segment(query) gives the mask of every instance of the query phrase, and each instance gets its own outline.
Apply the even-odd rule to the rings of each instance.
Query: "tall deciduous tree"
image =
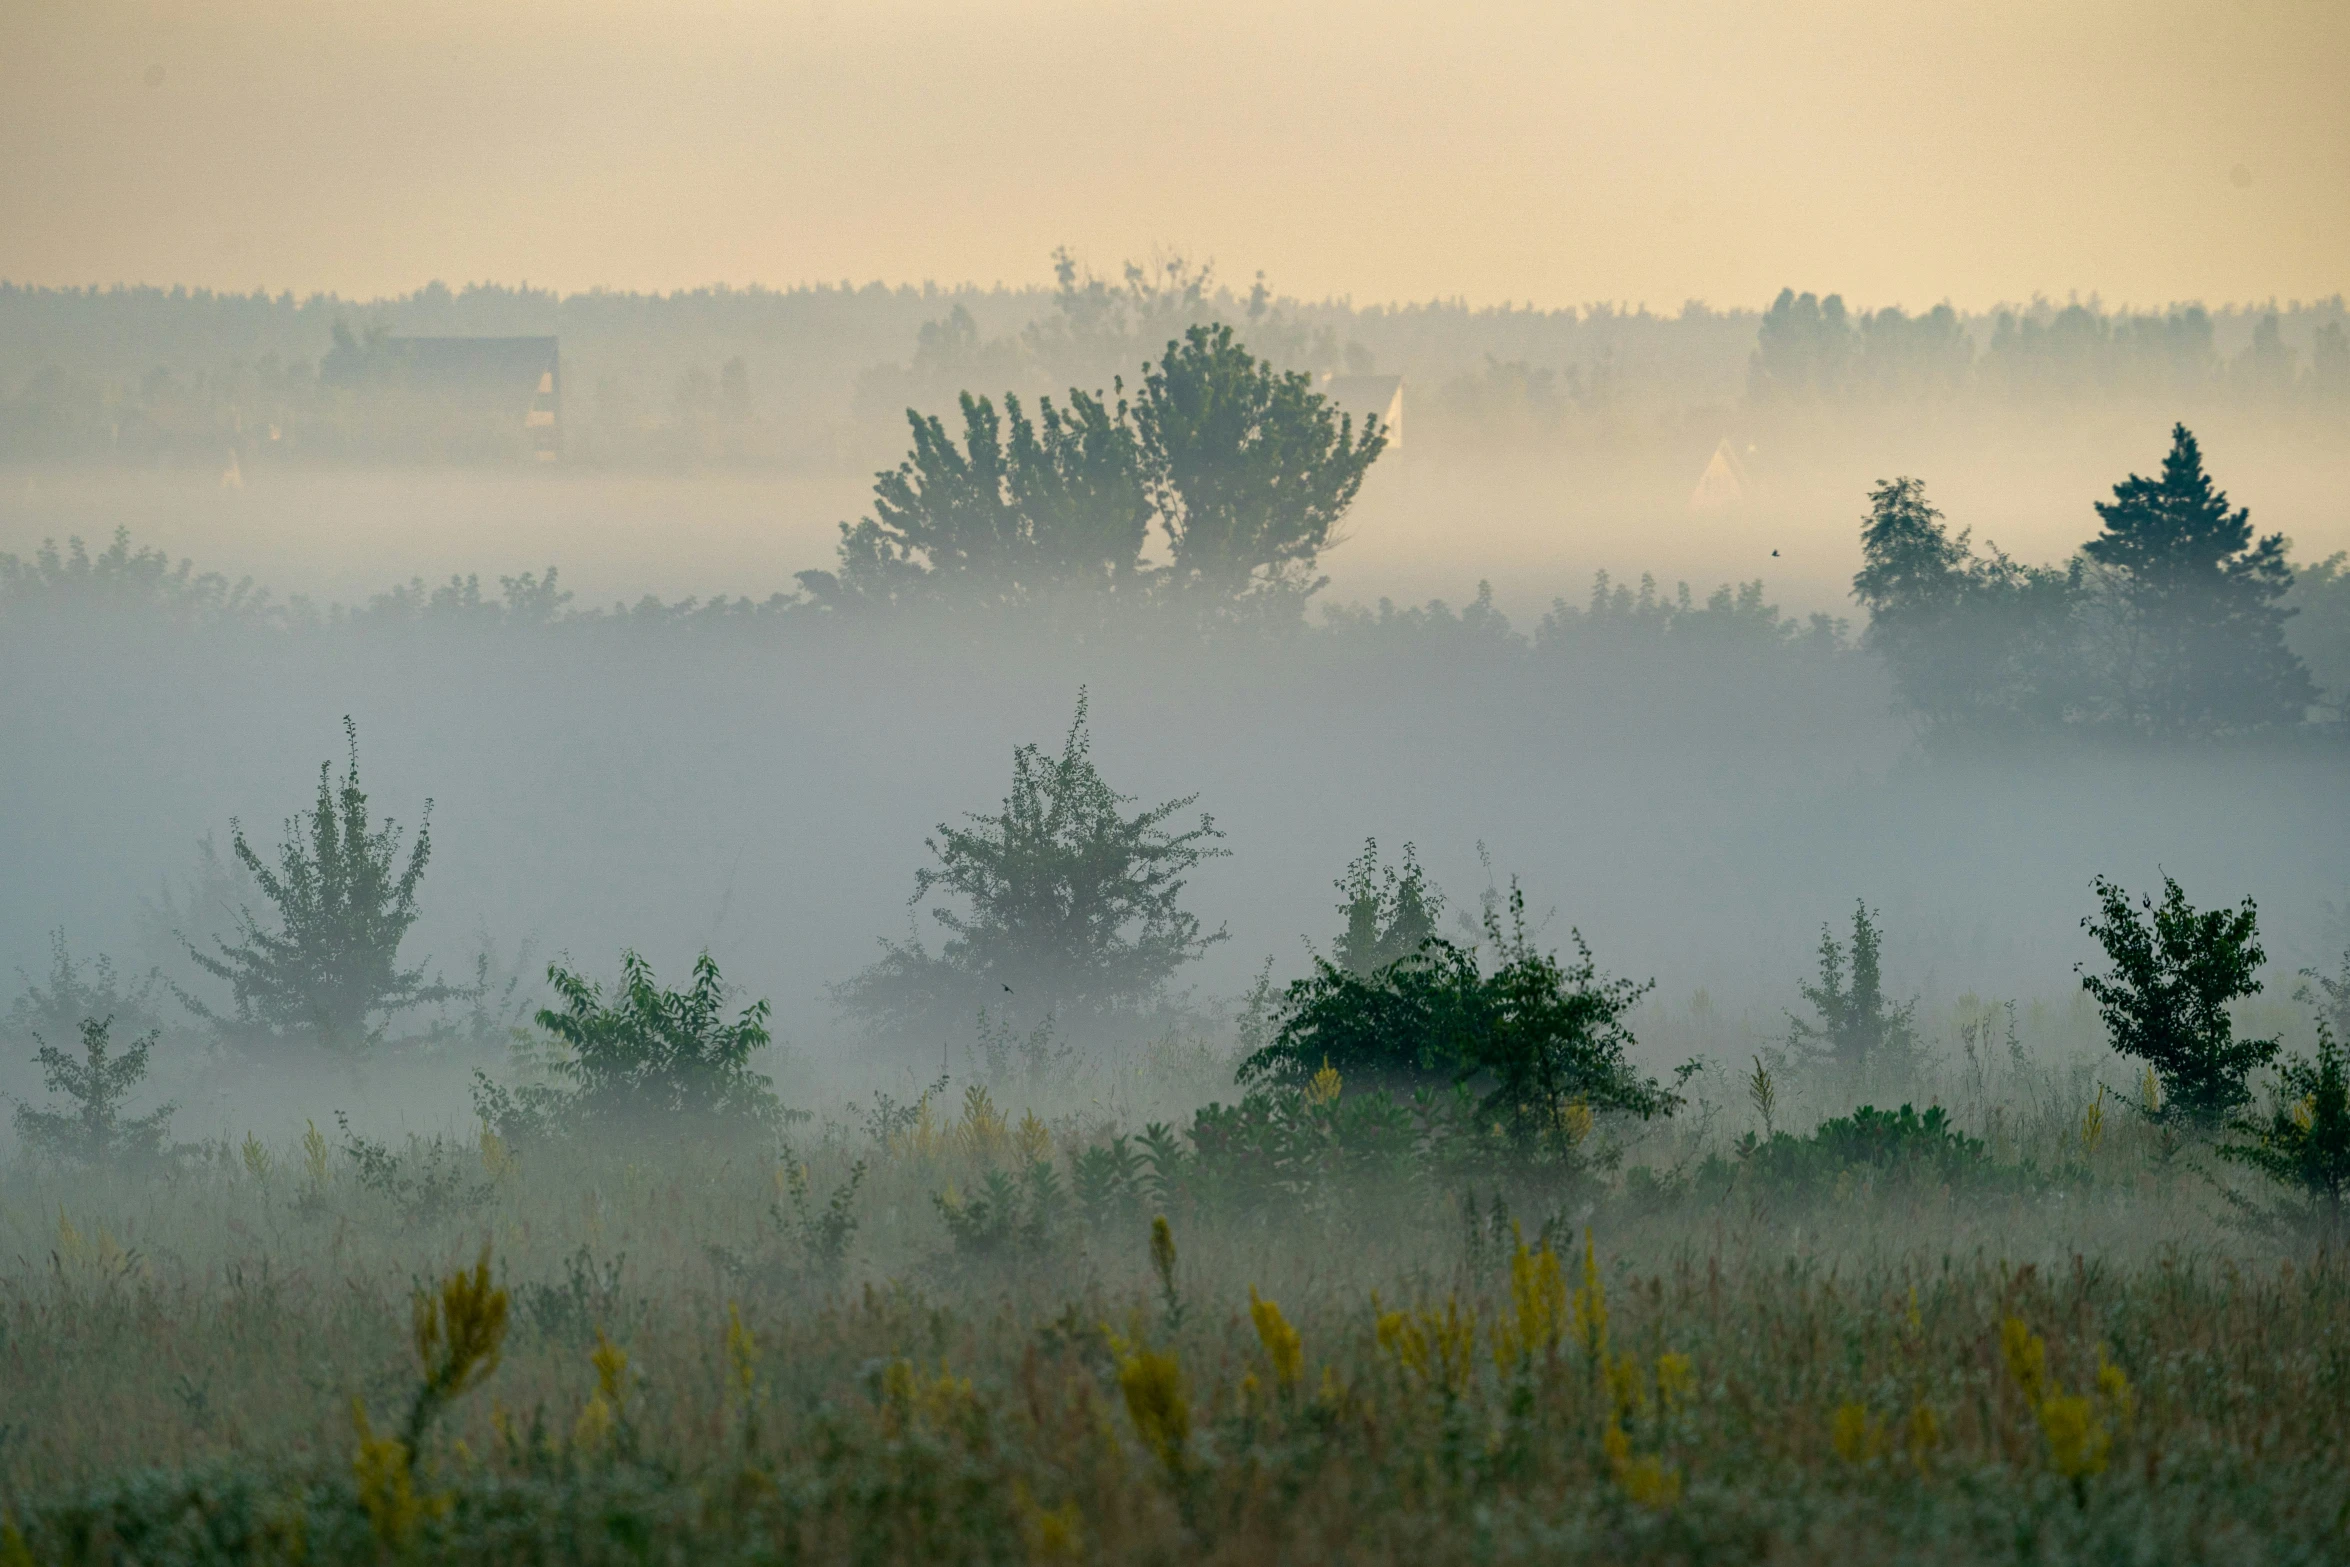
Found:
[[[841,529],[838,570],[801,572],[802,587],[819,602],[841,607],[904,600],[937,590],[976,602],[1028,603],[1076,588],[1203,590],[1213,601],[1286,594],[1290,603],[1317,584],[1312,572],[1387,439],[1373,417],[1359,431],[1298,372],[1279,373],[1240,344],[1227,326],[1196,326],[1169,343],[1130,405],[1119,382],[1105,395],[1071,389],[1063,406],[1041,398],[1033,421],[1013,394],[996,403],[965,392],[959,441],[938,417],[907,410],[914,446],[900,466],[877,476],[872,516]],[[1168,540],[1169,563],[1147,569],[1142,557],[1154,525]]]
[[[1317,392],[1304,372],[1280,373],[1248,352],[1226,324],[1192,326],[1146,373],[1135,416],[1177,578],[1224,595],[1308,586],[1319,558],[1387,440],[1375,417],[1367,417],[1361,430]]]
[[[374,820],[358,774],[355,724],[346,716],[349,767],[339,783],[322,763],[314,807],[289,819],[275,865],[265,862],[235,825],[231,849],[274,908],[276,919],[266,924],[249,908],[240,910],[238,940],[214,937],[215,952],[187,942],[189,954],[201,969],[230,985],[233,1011],[226,1015],[184,994],[190,1007],[232,1039],[248,1043],[312,1042],[349,1053],[377,1040],[384,1023],[403,1010],[460,996],[461,989],[426,979],[424,966],[402,967],[398,950],[418,915],[417,892],[431,853],[429,799],[403,866],[400,853],[402,833],[392,819]]]
[[[2281,533],[2255,539],[2247,508],[2233,508],[2205,470],[2197,440],[2183,424],[2174,427],[2172,446],[2156,479],[2133,474],[2115,487],[2113,500],[2095,504],[2104,529],[2082,547],[2084,556],[2106,570],[2115,612],[2111,651],[2122,718],[2147,732],[2169,736],[2200,735],[2299,724],[2317,694],[2306,668],[2285,642],[2284,624],[2293,612],[2279,602],[2294,583]]]

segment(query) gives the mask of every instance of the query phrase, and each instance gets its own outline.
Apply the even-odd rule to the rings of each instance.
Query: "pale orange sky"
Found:
[[[636,289],[827,280],[1038,282],[1063,241],[1101,271],[1160,245],[1211,258],[1236,283],[1261,267],[1279,292],[1392,300],[1761,304],[1784,283],[1913,307],[2095,292],[2120,303],[2313,298],[2350,290],[2350,5],[2340,0],[1941,0],[1248,5],[1219,0],[777,0],[773,3],[486,0],[213,0],[207,4],[18,0],[0,7],[0,277],[33,283],[148,282],[378,295],[439,278]]]

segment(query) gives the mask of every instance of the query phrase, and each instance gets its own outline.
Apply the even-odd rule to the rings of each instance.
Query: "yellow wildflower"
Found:
[[[1189,1434],[1189,1404],[1182,1387],[1180,1363],[1174,1353],[1143,1350],[1125,1358],[1119,1370],[1120,1388],[1137,1435],[1172,1477],[1181,1475]]]
[[[1832,1428],[1832,1443],[1839,1457],[1856,1466],[1868,1463],[1883,1450],[1885,1433],[1882,1422],[1872,1417],[1864,1405],[1855,1400],[1839,1405],[1835,1413]]]
[[[575,1423],[572,1436],[574,1451],[591,1454],[600,1451],[609,1439],[617,1424],[617,1417],[613,1406],[600,1391],[590,1395]]]
[[[1684,1354],[1667,1352],[1659,1356],[1656,1368],[1656,1378],[1661,1402],[1668,1417],[1676,1413],[1695,1398],[1696,1382],[1692,1358]]]
[[[1582,1286],[1574,1295],[1571,1302],[1578,1338],[1591,1365],[1596,1368],[1604,1364],[1608,1346],[1608,1311],[1604,1288],[1596,1266],[1594,1245],[1591,1231],[1587,1226]]]
[[[1023,1170],[1046,1160],[1051,1152],[1051,1140],[1049,1130],[1031,1109],[1024,1112],[1013,1138],[1015,1160]]]
[[[752,1388],[758,1356],[755,1339],[743,1323],[738,1304],[730,1301],[726,1345],[730,1364],[740,1391],[747,1396]]]
[[[1293,1326],[1287,1322],[1277,1303],[1260,1297],[1253,1284],[1250,1288],[1250,1313],[1258,1336],[1274,1373],[1278,1387],[1285,1394],[1294,1391],[1302,1376],[1303,1357],[1301,1337]]]
[[[624,1406],[627,1393],[626,1377],[629,1360],[626,1351],[613,1344],[600,1326],[596,1331],[597,1346],[589,1358],[597,1373],[599,1394],[617,1411]]]
[[[248,1131],[241,1147],[242,1162],[249,1176],[257,1183],[266,1183],[272,1171],[274,1161],[271,1152],[252,1132]]]
[[[2039,1335],[2033,1334],[2020,1318],[2010,1316],[2003,1320],[2001,1332],[2003,1354],[2008,1371],[2029,1402],[2036,1408],[2051,1391],[2048,1379],[2045,1342]]]
[[[366,1511],[379,1541],[394,1552],[405,1551],[424,1510],[416,1495],[407,1446],[395,1435],[374,1433],[362,1400],[353,1398],[352,1417],[358,1444],[352,1464],[362,1507]]]
[[[2051,1467],[2066,1478],[2075,1480],[2104,1471],[2112,1438],[2087,1397],[2059,1396],[2048,1399],[2039,1408],[2040,1422],[2047,1441]]]
[[[2135,1392],[2126,1374],[2109,1359],[2105,1346],[2100,1344],[2098,1351],[2097,1387],[2113,1416],[2115,1427],[2126,1433],[2133,1423],[2136,1403]]]

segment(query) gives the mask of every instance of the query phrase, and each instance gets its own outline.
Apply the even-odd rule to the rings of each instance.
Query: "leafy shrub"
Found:
[[[290,818],[274,869],[253,850],[240,827],[232,825],[232,852],[276,910],[276,929],[265,928],[248,909],[240,912],[239,941],[216,937],[217,955],[189,942],[186,949],[197,966],[230,985],[234,1015],[225,1016],[183,992],[182,1000],[229,1038],[244,1044],[307,1042],[351,1053],[379,1040],[385,1021],[403,1010],[460,997],[463,991],[425,978],[423,966],[401,968],[397,951],[418,916],[417,891],[431,853],[429,799],[404,867],[398,867],[400,833],[392,820],[373,821],[357,770],[355,724],[344,718],[350,763],[339,786],[322,762],[314,808]]]
[[[1489,975],[1481,967],[1479,950],[1430,936],[1415,953],[1364,976],[1317,958],[1314,975],[1291,984],[1283,999],[1284,1019],[1272,1043],[1242,1061],[1240,1082],[1301,1086],[1326,1067],[1363,1086],[1402,1088],[1464,1083],[1479,1089],[1478,1115],[1504,1124],[1521,1146],[1576,1140],[1589,1114],[1615,1112],[1646,1118],[1668,1113],[1680,1102],[1671,1091],[1631,1070],[1625,1056],[1633,1038],[1623,1019],[1652,985],[1601,977],[1580,932],[1571,933],[1578,957],[1570,964],[1536,948],[1526,929],[1522,892],[1513,884],[1508,902],[1512,925],[1505,935],[1495,909],[1485,911],[1483,931],[1500,962]]]
[[[1848,1116],[1829,1119],[1804,1138],[1777,1131],[1764,1140],[1749,1132],[1735,1148],[1749,1179],[1767,1188],[1795,1191],[1830,1185],[1848,1172],[1933,1184],[1958,1185],[1987,1178],[1993,1171],[1984,1142],[1957,1130],[1939,1105],[1920,1113],[1907,1103],[1891,1113],[1863,1105]]]
[[[2238,1040],[2228,1004],[2262,991],[2256,973],[2266,956],[2258,942],[2256,906],[2249,897],[2236,909],[2194,910],[2176,880],[2165,875],[2162,902],[2141,895],[2135,908],[2125,890],[2099,876],[2093,884],[2101,905],[2099,915],[2082,919],[2113,965],[2108,975],[2083,975],[2082,986],[2095,999],[2115,1051],[2147,1061],[2160,1081],[2162,1103],[2152,1114],[2210,1133],[2250,1099],[2249,1073],[2274,1057],[2276,1040]]]
[[[566,1052],[553,1068],[568,1084],[528,1084],[509,1089],[475,1073],[475,1105],[482,1118],[505,1135],[538,1136],[595,1125],[680,1117],[772,1126],[786,1117],[767,1076],[749,1066],[750,1055],[769,1044],[767,1001],[753,1002],[731,1024],[725,1020],[725,984],[708,953],[697,958],[686,990],[662,990],[641,954],[623,952],[621,981],[608,1001],[598,985],[555,964],[547,972],[563,1006],[539,1011],[538,1021]]]
[[[16,1130],[28,1149],[61,1161],[96,1165],[156,1159],[162,1153],[176,1104],[168,1102],[142,1116],[126,1116],[125,1103],[146,1074],[149,1055],[158,1036],[152,1032],[118,1055],[112,1053],[110,1038],[111,1019],[85,1018],[80,1025],[83,1050],[79,1060],[35,1036],[39,1048],[35,1056],[49,1092],[71,1101],[74,1109],[42,1110],[20,1101],[13,1116]]]
[[[338,1111],[335,1118],[343,1135],[343,1151],[361,1186],[386,1200],[409,1224],[430,1225],[477,1210],[494,1190],[475,1151],[443,1137],[409,1137],[405,1148],[396,1152],[385,1142],[364,1138],[353,1131],[346,1116]]]
[[[1060,756],[1048,760],[1034,743],[1015,748],[1011,791],[997,815],[971,815],[963,828],[942,823],[928,845],[938,863],[917,870],[914,904],[941,893],[953,901],[930,909],[948,937],[935,956],[918,939],[884,943],[884,958],[833,992],[843,1010],[885,1030],[902,1032],[960,1020],[1010,994],[1060,1015],[1097,1018],[1141,1007],[1154,999],[1177,970],[1223,938],[1181,905],[1187,875],[1203,860],[1224,855],[1211,817],[1184,831],[1169,826],[1197,797],[1187,795],[1130,815],[1121,809],[1133,800],[1109,787],[1092,758],[1083,689]]]
[[[967,1194],[951,1190],[933,1195],[933,1203],[948,1231],[954,1260],[961,1265],[1025,1264],[1048,1259],[1063,1239],[1069,1207],[1068,1195],[1051,1163],[1039,1160],[1015,1177],[998,1168],[987,1169],[975,1190]]]
[[[1880,964],[1881,933],[1864,901],[1855,904],[1849,949],[1838,944],[1829,926],[1821,927],[1818,984],[1800,984],[1800,992],[1816,1013],[1817,1022],[1790,1015],[1789,1050],[1857,1078],[1882,1066],[1906,1064],[1916,1055],[1915,1000],[1895,1005],[1885,997]]]
[[[2220,1155],[2263,1173],[2293,1193],[2286,1205],[2266,1209],[2238,1201],[2260,1219],[2304,1219],[2331,1235],[2342,1232],[2346,1194],[2350,1194],[2350,1073],[2346,1073],[2344,1050],[2327,1022],[2318,1023],[2318,1049],[2314,1058],[2291,1057],[2280,1066],[2274,1106],[2266,1120],[2240,1119],[2234,1129],[2250,1140],[2220,1146]]]

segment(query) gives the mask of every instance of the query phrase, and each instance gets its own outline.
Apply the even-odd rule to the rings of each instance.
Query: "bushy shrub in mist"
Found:
[[[1830,927],[1822,926],[1817,983],[1799,983],[1799,991],[1815,1012],[1813,1020],[1789,1014],[1788,1050],[1796,1059],[1857,1082],[1881,1073],[1902,1071],[1913,1065],[1920,1049],[1915,1019],[1917,1000],[1895,1004],[1885,994],[1881,968],[1881,934],[1865,902],[1856,902],[1849,948],[1837,942]]]
[[[1073,1027],[1137,1013],[1158,998],[1172,975],[1224,938],[1182,905],[1188,876],[1204,860],[1225,855],[1211,816],[1179,831],[1173,823],[1198,797],[1188,795],[1128,814],[1133,799],[1110,787],[1092,758],[1083,691],[1060,754],[1047,758],[1033,742],[1014,749],[1012,786],[998,814],[970,814],[962,827],[942,823],[928,845],[937,862],[916,871],[915,906],[937,896],[947,899],[929,910],[947,937],[934,955],[916,934],[904,942],[885,940],[882,960],[833,991],[844,1012],[887,1034],[901,1035],[959,1024],[1008,995]]]
[[[1632,1071],[1625,1057],[1633,1039],[1625,1018],[1652,984],[1602,976],[1579,932],[1570,933],[1577,955],[1570,963],[1540,949],[1526,928],[1522,891],[1512,883],[1506,931],[1497,908],[1484,911],[1482,947],[1426,936],[1416,951],[1365,974],[1317,957],[1313,974],[1292,984],[1281,999],[1282,1019],[1271,1043],[1247,1057],[1238,1069],[1241,1082],[1305,1086],[1327,1069],[1367,1087],[1390,1088],[1464,1084],[1478,1091],[1480,1116],[1505,1123],[1520,1142],[1534,1145],[1586,1127],[1593,1114],[1616,1112],[1643,1118],[1669,1112],[1678,1101],[1667,1088]]]
[[[2278,1046],[2274,1039],[2239,1039],[2228,1004],[2261,992],[2257,971],[2266,956],[2258,942],[2257,907],[2249,897],[2236,909],[2195,910],[2174,878],[2165,876],[2161,902],[2143,894],[2134,902],[2124,889],[2100,876],[2093,884],[2101,909],[2081,922],[2104,950],[2111,967],[2105,974],[2084,973],[2081,985],[2095,1000],[2115,1051],[2148,1063],[2160,1086],[2161,1103],[2150,1112],[2204,1134],[2215,1131],[2251,1097],[2249,1074],[2275,1057]]]
[[[2303,1220],[2331,1238],[2341,1236],[2346,1196],[2350,1196],[2350,1075],[2342,1045],[2329,1024],[2320,1020],[2315,1055],[2287,1057],[2277,1068],[2273,1107],[2265,1118],[2239,1117],[2230,1124],[2242,1140],[2221,1145],[2221,1155],[2269,1177],[2290,1194],[2282,1203],[2237,1199],[2259,1221]]]
[[[698,956],[686,989],[662,988],[645,959],[633,951],[621,954],[621,977],[609,995],[596,983],[557,964],[547,973],[560,1005],[539,1010],[537,1021],[558,1047],[551,1069],[561,1082],[501,1086],[477,1072],[474,1102],[483,1119],[503,1135],[534,1137],[593,1128],[680,1121],[774,1125],[784,1116],[769,1078],[750,1065],[751,1056],[770,1045],[767,1001],[754,1001],[728,1022],[726,982],[708,953]]]
[[[229,984],[233,1010],[226,1014],[183,992],[183,1000],[225,1038],[244,1045],[314,1044],[348,1055],[380,1040],[385,1023],[402,1011],[458,997],[460,989],[426,978],[424,966],[401,967],[398,948],[418,916],[417,893],[431,852],[429,799],[404,866],[399,863],[400,831],[392,819],[374,820],[358,774],[355,724],[344,719],[350,761],[339,784],[322,762],[315,806],[290,818],[274,867],[253,850],[240,825],[232,828],[232,852],[276,911],[273,924],[265,924],[248,909],[240,910],[238,940],[215,936],[216,953],[188,940],[189,957],[205,972]]]
[[[112,1043],[110,1018],[85,1017],[78,1025],[82,1048],[79,1058],[38,1037],[36,1059],[49,1092],[69,1102],[71,1109],[42,1109],[20,1100],[13,1115],[16,1132],[28,1150],[53,1160],[84,1165],[131,1164],[156,1160],[163,1152],[176,1105],[168,1102],[137,1117],[126,1113],[127,1102],[146,1075],[150,1053],[159,1036],[152,1032],[118,1051]]]

